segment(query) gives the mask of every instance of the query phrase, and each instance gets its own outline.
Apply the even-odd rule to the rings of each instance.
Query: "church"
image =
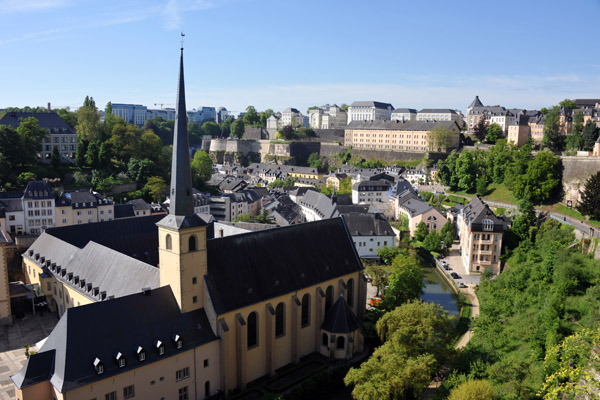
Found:
[[[22,256],[27,283],[34,285],[61,318],[36,355],[31,355],[21,371],[12,377],[18,400],[59,399],[204,399],[235,389],[244,389],[246,385],[312,353],[320,353],[332,359],[348,359],[364,349],[361,327],[366,305],[366,283],[361,262],[343,217],[214,239],[208,225],[194,212],[184,87],[183,53],[181,49],[172,163],[169,214],[47,229]]]

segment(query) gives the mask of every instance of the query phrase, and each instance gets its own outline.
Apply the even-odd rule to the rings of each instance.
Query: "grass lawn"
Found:
[[[518,204],[518,200],[514,196],[512,192],[503,184],[492,183],[488,186],[488,190],[486,194],[483,198],[490,201],[506,203],[513,204]]]
[[[600,228],[600,221],[591,220],[585,221],[585,217],[574,208],[570,208],[563,205],[564,204],[556,203],[551,205],[545,206],[543,208],[544,210],[561,214],[566,215],[572,218],[576,219],[580,221],[584,221],[589,224],[595,227]]]

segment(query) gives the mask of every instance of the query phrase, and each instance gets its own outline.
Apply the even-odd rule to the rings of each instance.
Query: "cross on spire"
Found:
[[[181,35],[181,50],[183,50],[184,43],[184,39],[185,35],[182,30]]]

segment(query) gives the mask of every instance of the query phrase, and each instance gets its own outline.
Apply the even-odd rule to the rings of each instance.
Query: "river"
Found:
[[[440,272],[436,268],[430,267],[422,268],[424,280],[425,288],[423,289],[424,293],[421,298],[424,301],[439,304],[447,310],[449,316],[454,316],[459,314],[459,311],[453,291],[449,283],[442,277]]]

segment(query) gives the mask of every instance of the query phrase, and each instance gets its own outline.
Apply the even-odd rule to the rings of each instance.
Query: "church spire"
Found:
[[[183,63],[183,44],[182,44],[180,57],[179,78],[176,105],[176,116],[174,129],[171,176],[169,215],[159,222],[161,225],[173,227],[178,229],[196,226],[205,225],[202,219],[194,213],[192,178],[190,162],[190,157],[185,96],[184,72]]]

